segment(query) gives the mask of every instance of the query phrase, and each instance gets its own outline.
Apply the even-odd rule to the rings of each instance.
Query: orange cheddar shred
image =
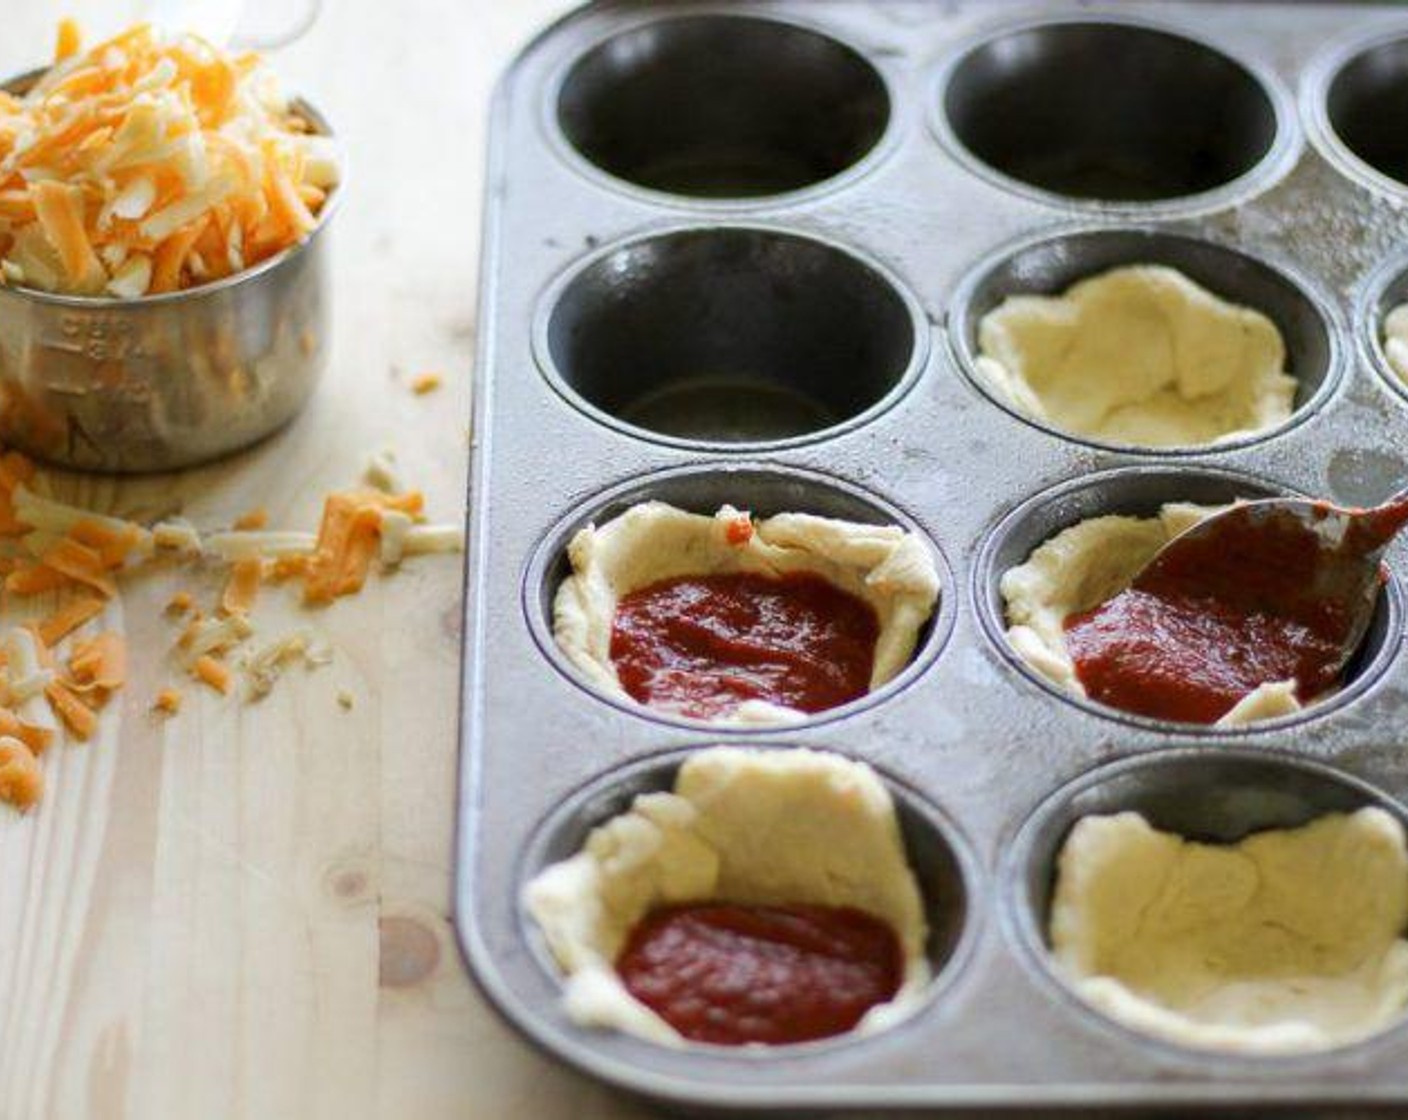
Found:
[[[43,791],[43,775],[36,758],[25,743],[15,738],[0,737],[0,799],[10,803],[22,811],[31,807],[38,801]]]
[[[122,687],[126,679],[126,644],[120,636],[111,632],[104,632],[93,637],[77,642],[69,660],[69,668],[76,683],[74,687],[82,689],[95,688],[110,691]]]
[[[262,578],[262,561],[258,556],[240,559],[232,563],[229,576],[221,600],[221,608],[228,614],[247,614],[252,610]]]
[[[7,736],[22,741],[36,757],[43,754],[52,741],[53,731],[47,728],[43,728],[24,723],[14,712],[7,708],[0,707],[0,736]]]
[[[267,526],[269,519],[268,511],[261,507],[257,507],[248,511],[237,518],[233,524],[233,529],[239,531],[247,531],[263,529]]]
[[[383,510],[393,509],[410,514],[418,514],[423,506],[423,497],[418,491],[392,496],[371,489],[330,494],[326,500],[316,546],[309,560],[304,581],[304,600],[310,603],[327,603],[338,597],[354,593],[361,589],[377,552]]]
[[[101,553],[71,537],[64,537],[43,554],[42,561],[44,566],[97,591],[106,598],[113,598],[117,592],[116,584],[108,574]]]
[[[55,53],[55,62],[62,62],[76,55],[81,48],[82,34],[77,21],[70,17],[66,17],[60,20],[57,31]]]
[[[46,686],[45,693],[55,711],[74,736],[80,740],[87,741],[96,729],[97,723],[96,713],[65,684],[61,681],[53,680]]]
[[[102,612],[104,605],[101,600],[90,597],[84,597],[73,600],[38,624],[39,637],[46,647],[54,647],[74,630]]]
[[[228,666],[209,655],[203,655],[196,660],[193,671],[196,677],[210,687],[223,694],[228,694],[232,683],[232,674]]]

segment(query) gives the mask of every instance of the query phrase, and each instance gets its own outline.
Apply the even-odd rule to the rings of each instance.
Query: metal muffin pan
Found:
[[[588,6],[542,34],[501,81],[494,109],[483,265],[466,611],[456,922],[472,973],[507,1019],[548,1052],[615,1086],[687,1106],[745,1109],[1191,1108],[1259,1103],[1355,1110],[1408,1105],[1408,1030],[1295,1062],[1207,1055],[1137,1036],[1091,1013],[1051,977],[1039,947],[1052,850],[1075,812],[1150,804],[1216,836],[1271,821],[1248,808],[1242,825],[1203,815],[1201,789],[1318,809],[1408,797],[1402,595],[1395,580],[1345,692],[1299,717],[1231,732],[1153,724],[1062,697],[1017,667],[1002,640],[996,578],[1041,540],[1089,512],[1152,512],[1160,502],[1296,491],[1360,504],[1385,498],[1408,481],[1408,398],[1379,366],[1376,308],[1401,291],[1408,223],[1394,188],[1359,173],[1322,134],[1307,106],[1363,48],[1408,33],[1408,19],[1372,6],[1245,3],[1010,4],[808,0],[652,4],[619,0]],[[872,763],[897,793],[911,853],[949,954],[926,1006],[908,1022],[874,1036],[756,1052],[698,1046],[675,1050],[571,1025],[559,1006],[560,982],[518,900],[524,881],[645,788],[663,788],[686,751],[718,742],[827,749]],[[908,672],[881,693],[795,727],[729,732],[607,701],[579,680],[552,647],[549,609],[572,531],[646,496],[705,510],[727,501],[765,514],[786,507],[907,524],[943,556],[943,605]],[[1302,386],[1294,421],[1259,438],[1169,454],[1099,446],[1050,432],[1000,407],[977,387],[968,368],[975,316],[1008,290],[1050,290],[1127,258],[1162,258],[1278,321]],[[642,395],[736,379],[683,417],[679,403],[640,413]],[[811,112],[837,115],[837,145],[822,158],[806,128]],[[1121,46],[1119,77],[1083,87],[1112,35]],[[1032,151],[1033,129],[1060,131],[1065,148]],[[1120,115],[1126,102],[1135,119],[1072,123],[1071,114]],[[1396,545],[1389,564],[1408,572],[1408,549]],[[1082,78],[1059,99],[1059,72]],[[982,101],[1012,108],[984,121]],[[961,907],[942,902],[963,881]]]

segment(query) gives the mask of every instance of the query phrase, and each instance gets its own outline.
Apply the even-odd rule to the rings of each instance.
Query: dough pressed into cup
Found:
[[[1110,515],[1084,520],[1060,532],[1035,549],[1024,563],[1003,573],[999,587],[1005,606],[1006,640],[1022,661],[1035,671],[1075,696],[1087,696],[1065,642],[1065,621],[1071,615],[1094,608],[1129,587],[1139,572],[1169,539],[1223,508],[1184,503],[1164,504],[1156,518]],[[1237,726],[1301,711],[1293,680],[1265,683],[1248,694],[1216,722],[1220,726]]]
[[[893,802],[883,782],[868,766],[832,754],[802,749],[757,750],[719,747],[696,752],[682,764],[672,792],[639,795],[628,810],[593,830],[579,854],[543,870],[525,888],[524,901],[565,975],[564,1002],[569,1016],[581,1025],[616,1029],[671,1046],[685,1043],[675,1028],[628,992],[613,966],[632,928],[653,909],[665,905],[714,900],[753,905],[820,905],[855,908],[887,922],[899,940],[905,963],[902,986],[892,1000],[872,1008],[854,1029],[863,1034],[891,1025],[912,1011],[931,975],[924,951],[928,933],[919,889],[907,858]]]
[[[1297,382],[1285,372],[1285,345],[1278,327],[1261,312],[1222,300],[1171,267],[1132,264],[1079,281],[1060,296],[1013,295],[985,315],[979,322],[977,372],[995,394],[1015,408],[1064,432],[1117,444],[1151,447],[1201,446],[1238,438],[1278,426],[1291,416]]]
[[[1082,818],[1060,850],[1049,937],[1057,970],[1081,998],[1110,1017],[1136,1030],[1189,1047],[1256,1054],[1308,1053],[1351,1043],[1378,1033],[1402,1018],[1408,1001],[1408,856],[1402,824],[1380,808],[1365,808],[1351,814],[1328,814],[1300,828],[1260,832],[1232,845],[1201,844],[1154,828],[1137,812]]]
[[[688,512],[656,500],[635,505],[602,526],[590,525],[575,535],[568,548],[573,573],[559,588],[554,603],[553,633],[563,654],[604,694],[628,700],[610,657],[612,628],[619,599],[633,591],[671,578],[747,572],[772,576],[803,572],[815,574],[871,605],[880,623],[869,688],[872,692],[897,676],[911,659],[921,630],[933,613],[941,589],[931,550],[916,536],[899,527],[864,524],[799,513],[783,513],[755,521],[746,513],[727,505],[711,516]],[[806,719],[806,712],[751,699],[711,723],[766,724]]]
[[[1383,321],[1383,347],[1391,369],[1401,381],[1408,382],[1408,302],[1397,306],[1390,310]]]

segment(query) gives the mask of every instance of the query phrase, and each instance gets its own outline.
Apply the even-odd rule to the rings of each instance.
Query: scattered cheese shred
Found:
[[[367,484],[379,490],[394,494],[404,489],[398,470],[395,450],[388,446],[380,449],[370,456],[364,472],[364,477]]]
[[[174,518],[156,524],[151,531],[154,547],[186,554],[199,554],[202,549],[202,541],[199,533],[193,525],[183,519]]]
[[[63,682],[58,680],[53,680],[45,687],[45,693],[53,707],[69,730],[76,738],[85,741],[91,737],[97,726],[97,714]]]
[[[54,65],[22,94],[0,93],[0,282],[72,294],[132,298],[209,283],[252,266],[309,236],[339,176],[331,139],[316,133],[280,89],[271,71],[256,54],[230,54],[191,34],[166,36],[142,23],[84,51],[78,26],[67,19],[59,24]]]
[[[44,783],[42,774],[35,755],[23,741],[9,736],[2,736],[0,740],[0,800],[8,802],[23,811],[33,806],[42,795]]]
[[[257,557],[247,557],[236,561],[231,565],[230,572],[221,600],[221,607],[228,615],[247,615],[253,608],[262,578],[262,561]]]
[[[309,669],[328,663],[321,650],[313,646],[313,638],[309,631],[299,630],[269,643],[250,656],[243,665],[247,679],[251,698],[261,698],[271,692],[278,678],[293,661],[301,659]]]
[[[126,645],[120,635],[110,632],[105,632],[76,643],[69,661],[69,669],[73,677],[72,687],[80,691],[95,689],[111,691],[122,687],[126,679]]]
[[[47,646],[51,648],[57,645],[70,633],[100,613],[105,608],[102,600],[89,597],[81,597],[73,600],[39,623],[38,627],[40,640]]]
[[[209,551],[220,558],[231,562],[253,556],[265,556],[274,557],[307,553],[313,550],[317,542],[313,534],[301,531],[232,531],[210,535],[205,542]]]
[[[77,54],[81,47],[82,33],[77,21],[70,17],[64,17],[58,24],[55,53],[55,62],[62,62]]]
[[[0,735],[11,737],[22,741],[36,757],[42,755],[52,741],[54,729],[26,724],[9,708],[0,708]]]
[[[207,654],[218,654],[226,652],[246,639],[253,633],[253,626],[244,614],[233,614],[222,618],[212,619],[194,618],[181,637],[179,644],[186,649],[189,657],[195,659]]]
[[[266,509],[259,507],[248,511],[236,519],[232,527],[235,531],[246,531],[263,529],[268,525],[269,516]]]
[[[63,727],[77,740],[91,739],[98,726],[98,710],[127,681],[127,646],[118,633],[77,634],[118,593],[117,576],[153,556],[223,561],[230,565],[217,616],[207,618],[188,591],[176,592],[164,609],[187,619],[178,643],[186,666],[195,678],[223,695],[232,691],[234,673],[223,657],[255,633],[249,617],[263,582],[299,578],[305,603],[325,603],[361,589],[378,554],[389,564],[418,553],[462,550],[465,541],[460,526],[423,523],[424,496],[391,480],[391,455],[367,479],[387,489],[357,489],[327,495],[318,533],[266,530],[267,516],[259,509],[239,518],[234,529],[205,537],[188,521],[173,517],[150,527],[54,500],[47,481],[24,456],[0,449],[0,569],[6,590],[19,596],[54,591],[72,595],[44,619],[0,631],[0,799],[28,807],[43,790],[37,760]],[[310,668],[331,662],[331,649],[301,629],[268,644],[241,661],[251,699],[268,693],[287,666],[300,659]],[[152,708],[174,714],[182,703],[180,691],[169,687],[156,694]],[[352,694],[342,691],[337,702],[350,708]]]
[[[26,596],[57,590],[71,582],[67,577],[57,570],[38,564],[26,564],[16,568],[7,575],[5,583],[6,589],[15,595]]]
[[[443,383],[443,378],[438,373],[428,372],[416,376],[411,383],[411,388],[416,395],[426,395],[440,388]]]
[[[304,599],[310,603],[325,603],[360,590],[364,583],[373,557],[377,555],[383,511],[392,510],[405,514],[418,514],[423,506],[423,497],[418,491],[392,496],[371,489],[331,494],[326,500],[317,543],[304,580]]]
[[[194,662],[193,671],[198,679],[220,693],[227,694],[231,688],[232,674],[228,667],[210,655],[202,655]]]
[[[101,554],[71,537],[64,537],[44,553],[42,560],[43,566],[97,591],[105,598],[113,598],[117,593],[116,584],[108,574]]]

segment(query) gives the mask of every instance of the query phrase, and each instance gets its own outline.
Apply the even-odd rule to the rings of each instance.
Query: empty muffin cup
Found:
[[[1284,689],[1268,684],[1251,705],[1215,724],[1174,722],[1122,711],[1088,698],[1079,684],[1062,637],[1053,634],[1041,608],[1060,599],[1045,586],[1055,580],[1068,581],[1077,598],[1093,591],[1102,602],[1126,587],[1133,571],[1121,574],[1122,557],[1158,547],[1166,537],[1154,530],[1174,531],[1191,516],[1174,512],[1160,521],[1161,511],[1170,506],[1218,507],[1236,501],[1287,495],[1288,491],[1252,477],[1213,468],[1185,469],[1132,466],[1069,481],[1031,498],[1006,515],[984,541],[976,570],[980,615],[990,640],[1020,672],[1057,696],[1092,713],[1138,726],[1186,734],[1231,734],[1271,725],[1280,726],[1326,714],[1362,695],[1378,679],[1393,657],[1401,630],[1401,600],[1396,580],[1390,579],[1381,592],[1369,629],[1344,671],[1337,691],[1292,704]],[[1118,530],[1075,546],[1066,540],[1054,571],[1048,566],[1040,589],[1030,581],[1032,555],[1063,532],[1113,515],[1123,519]],[[1076,572],[1082,557],[1096,557],[1099,570]],[[1014,596],[1021,594],[1021,604],[1014,618]],[[1143,565],[1137,557],[1132,561],[1134,572]],[[1025,573],[1020,580],[1008,574],[1020,570]],[[1096,606],[1086,601],[1072,610]]]
[[[979,390],[1008,412],[1051,433],[1104,447],[1168,453],[1241,444],[1264,438],[1311,414],[1333,389],[1340,374],[1341,356],[1333,310],[1305,279],[1281,266],[1218,243],[1154,227],[1112,228],[1062,230],[1025,239],[984,259],[958,284],[949,318],[950,340],[964,372]],[[1211,313],[1223,320],[1214,324],[1223,337],[1218,349],[1209,349],[1216,334],[1194,335],[1186,322],[1178,326],[1191,353],[1207,350],[1204,361],[1189,365],[1197,385],[1184,386],[1181,366],[1175,384],[1157,389],[1144,406],[1121,386],[1110,398],[1117,403],[1090,432],[1059,425],[1062,415],[1085,415],[1091,395],[1070,384],[1054,384],[1055,403],[1088,402],[1038,415],[1043,402],[1034,386],[1035,404],[1020,401],[985,370],[981,339],[984,319],[1008,301],[1030,296],[1058,297],[1083,283],[1128,268],[1151,274],[1148,265],[1168,278],[1170,269],[1226,305]],[[1219,387],[1208,375],[1208,362],[1242,360],[1237,324],[1230,320],[1244,308],[1275,329],[1284,352],[1283,372],[1255,370],[1263,385],[1256,393],[1231,381]],[[1175,277],[1184,311],[1207,300]],[[1158,442],[1133,442],[1125,432],[1158,432]],[[1234,406],[1233,396],[1245,388],[1247,398]],[[1295,380],[1294,388],[1280,389],[1286,375]],[[1195,427],[1197,438],[1188,440],[1182,432]],[[1133,377],[1149,378],[1142,365]],[[1074,323],[1066,314],[1058,322]],[[1159,328],[1174,331],[1173,322]]]
[[[617,33],[579,58],[566,74],[557,95],[557,121],[567,141],[587,162],[617,179],[655,191],[709,199],[744,199],[796,191],[832,179],[855,165],[877,146],[890,120],[890,98],[881,76],[858,52],[816,31],[775,20],[727,15],[702,15],[660,19]]]
[[[873,1006],[854,1027],[809,1038],[754,1037],[751,1042],[837,1044],[896,1025],[934,997],[969,942],[972,860],[947,820],[922,798],[863,764],[834,753],[782,747],[716,747],[676,752],[615,770],[570,797],[539,826],[526,852],[521,879],[524,935],[548,974],[563,978],[565,1011],[578,1025],[611,1028],[667,1045],[732,1043],[710,1027],[726,1027],[727,1005],[694,1030],[619,974],[622,952],[644,919],[679,906],[774,907],[844,907],[881,919],[896,936],[904,959],[903,980],[889,1002]],[[766,998],[753,999],[728,983],[710,995],[707,963],[697,962],[689,977],[700,1001],[743,1001],[759,1021],[791,1019],[789,1010]],[[759,985],[777,984],[783,959],[756,978]]]
[[[1313,71],[1308,90],[1307,116],[1323,130],[1330,150],[1342,167],[1373,186],[1400,194],[1408,189],[1408,35],[1398,34],[1340,48]]]
[[[944,125],[966,155],[1003,180],[1060,199],[1126,204],[1164,202],[1209,194],[1248,175],[1274,152],[1280,131],[1277,103],[1267,85],[1244,65],[1211,46],[1169,31],[1134,23],[1072,19],[1039,23],[997,34],[967,49],[947,71],[940,95]]]
[[[593,254],[550,289],[534,335],[540,363],[557,389],[595,419],[634,435],[694,447],[775,446],[835,432],[870,418],[896,399],[921,370],[929,337],[921,308],[880,266],[836,244],[775,229],[750,227],[688,228],[628,240]]]
[[[1403,942],[1404,920],[1386,894],[1403,891],[1394,867],[1403,863],[1404,808],[1369,784],[1317,763],[1265,751],[1183,748],[1122,760],[1083,775],[1051,795],[1021,829],[1008,859],[1014,918],[1021,944],[1045,975],[1117,1024],[1141,1034],[1195,1049],[1262,1057],[1331,1049],[1379,1033],[1401,1017],[1408,990],[1408,942]],[[1143,906],[1149,921],[1134,921],[1123,911]],[[1373,871],[1387,891],[1360,884]]]

